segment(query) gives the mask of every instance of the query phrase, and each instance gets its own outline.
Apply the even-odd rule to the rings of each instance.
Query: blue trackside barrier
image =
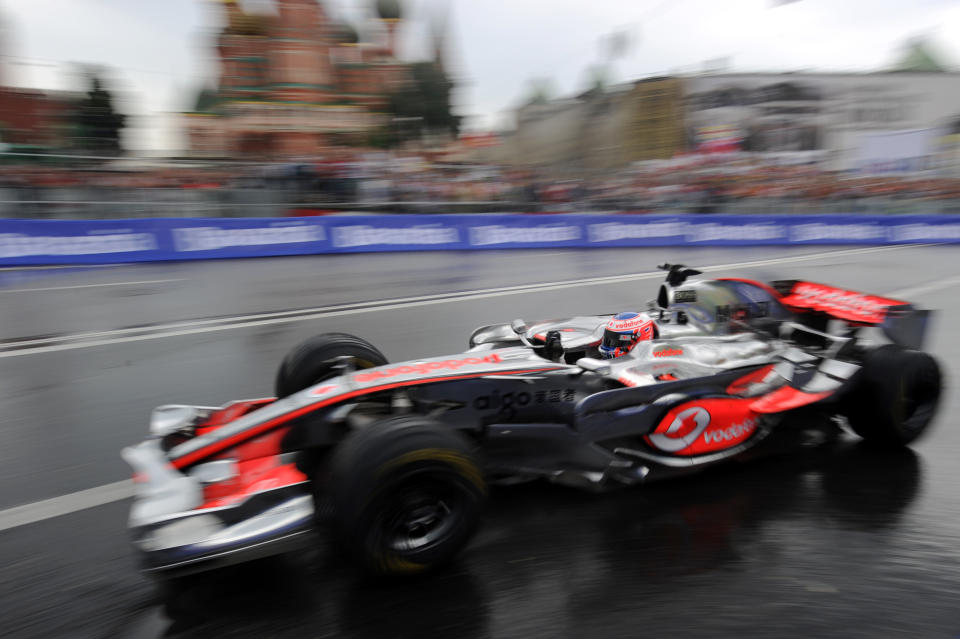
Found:
[[[456,215],[337,216],[298,218],[171,218],[111,220],[40,220],[0,219],[0,266],[104,263],[394,251],[673,246],[868,245],[960,242],[960,219],[951,216],[785,215],[538,215]]]

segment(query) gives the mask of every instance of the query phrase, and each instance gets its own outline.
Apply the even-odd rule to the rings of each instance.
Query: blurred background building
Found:
[[[73,96],[1,86],[0,91],[0,139],[3,143],[3,149],[9,151],[44,151],[50,149],[63,149],[67,144],[71,127],[69,118]]]
[[[504,153],[521,165],[536,166],[560,173],[572,171],[588,172],[626,166],[634,162],[672,158],[683,153],[706,154],[745,152],[763,154],[793,153],[801,163],[817,163],[827,170],[902,173],[929,169],[940,153],[944,138],[960,120],[960,74],[948,71],[921,42],[914,42],[892,68],[872,73],[717,73],[641,79],[630,84],[591,90],[576,96],[548,101],[534,99],[516,109],[516,133],[510,137],[514,148]]]
[[[374,5],[382,36],[376,41],[361,41],[356,27],[331,20],[323,5],[315,0],[277,0],[275,14],[258,14],[247,11],[235,0],[221,0],[224,26],[215,39],[215,50],[221,72],[217,88],[200,90],[194,109],[185,116],[193,156],[224,157],[246,156],[264,158],[314,155],[333,146],[366,146],[377,132],[411,128],[409,123],[390,114],[390,101],[406,84],[417,82],[417,66],[396,58],[396,33],[403,16],[399,0],[377,0]],[[438,55],[430,64],[442,73],[443,56]]]
[[[624,160],[628,162],[671,158],[685,150],[683,109],[684,85],[681,79],[673,77],[655,77],[638,81],[633,85],[630,95],[630,120],[623,144],[625,148]]]
[[[653,77],[608,87],[599,85],[574,97],[551,100],[536,98],[516,109],[516,130],[502,133],[498,138],[503,148],[483,154],[518,166],[543,168],[555,172],[579,173],[600,171],[628,166],[633,162],[669,158],[686,150],[684,124],[684,80],[676,77]]]
[[[229,0],[195,0],[215,10],[217,26],[204,42],[216,72],[209,85],[183,95],[192,108],[175,116],[190,145],[165,156],[134,156],[123,148],[124,132],[130,125],[106,67],[77,66],[74,91],[48,91],[10,86],[0,67],[0,215],[50,216],[249,215],[266,216],[338,211],[430,212],[603,211],[662,212],[960,212],[960,75],[923,40],[909,41],[895,62],[870,73],[800,72],[728,72],[720,61],[697,73],[674,73],[608,83],[604,64],[591,66],[586,86],[569,95],[553,95],[543,83],[516,104],[510,124],[498,129],[462,130],[457,90],[471,80],[449,72],[445,3],[404,3],[400,0],[357,0],[365,10],[349,21],[323,0],[276,0],[263,4]],[[627,44],[617,33],[601,39],[607,68]],[[399,55],[399,45],[416,36],[428,40],[416,61]]]

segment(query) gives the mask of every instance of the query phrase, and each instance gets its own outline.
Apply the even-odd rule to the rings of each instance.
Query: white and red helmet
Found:
[[[611,318],[607,324],[599,350],[602,357],[606,359],[618,357],[627,353],[640,341],[653,340],[657,335],[657,328],[655,323],[646,313],[632,312],[622,312]]]

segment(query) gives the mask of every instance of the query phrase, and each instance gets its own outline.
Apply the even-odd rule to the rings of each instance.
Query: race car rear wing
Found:
[[[792,280],[785,280],[770,283],[782,296],[779,301],[793,313],[823,313],[831,318],[845,321],[854,326],[878,326],[891,341],[906,348],[921,349],[931,312],[915,308],[912,304],[901,300],[871,295],[812,282]]]

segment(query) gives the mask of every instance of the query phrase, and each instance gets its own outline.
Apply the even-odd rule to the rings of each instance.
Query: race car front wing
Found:
[[[135,548],[139,549],[144,570],[180,574],[279,553],[301,545],[314,525],[314,500],[306,480],[277,486],[266,484],[263,489],[250,492],[244,499],[227,505],[204,507],[203,482],[197,477],[181,473],[168,462],[158,439],[150,439],[123,451],[123,457],[135,470],[135,500],[129,517],[129,526]]]

